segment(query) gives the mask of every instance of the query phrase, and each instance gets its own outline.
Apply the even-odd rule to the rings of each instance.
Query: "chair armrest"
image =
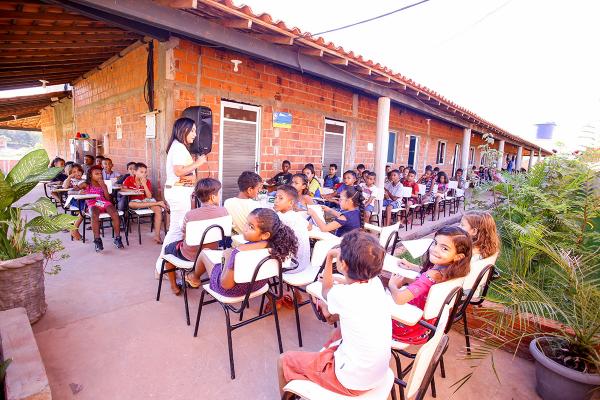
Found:
[[[369,223],[365,223],[363,228],[374,232],[381,233],[382,228],[378,226]]]

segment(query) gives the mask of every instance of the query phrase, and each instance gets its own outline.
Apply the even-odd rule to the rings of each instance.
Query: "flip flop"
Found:
[[[192,288],[198,288],[200,285],[201,284],[193,281],[188,278],[188,274],[186,274],[185,277],[185,282]]]
[[[288,309],[294,309],[294,306],[292,297],[286,294],[281,300],[281,304]]]

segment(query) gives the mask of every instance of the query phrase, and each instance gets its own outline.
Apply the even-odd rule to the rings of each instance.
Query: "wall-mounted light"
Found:
[[[242,62],[241,60],[234,59],[230,61],[234,64],[234,72],[238,72],[239,70],[239,65],[243,63]]]

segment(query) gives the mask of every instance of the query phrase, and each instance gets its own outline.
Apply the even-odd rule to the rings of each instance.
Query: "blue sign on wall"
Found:
[[[273,127],[287,128],[291,128],[292,121],[292,117],[291,113],[283,112],[274,112],[273,115]]]

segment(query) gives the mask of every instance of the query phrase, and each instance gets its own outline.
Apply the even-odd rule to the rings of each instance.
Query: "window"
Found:
[[[445,161],[446,146],[446,142],[440,141],[438,141],[437,151],[436,158],[436,164],[443,164]]]
[[[470,165],[474,165],[475,155],[475,149],[474,147],[470,147],[469,154],[469,160],[468,164]]]
[[[395,132],[389,132],[388,150],[387,155],[387,163],[395,163],[396,148],[396,144],[397,136]]]

